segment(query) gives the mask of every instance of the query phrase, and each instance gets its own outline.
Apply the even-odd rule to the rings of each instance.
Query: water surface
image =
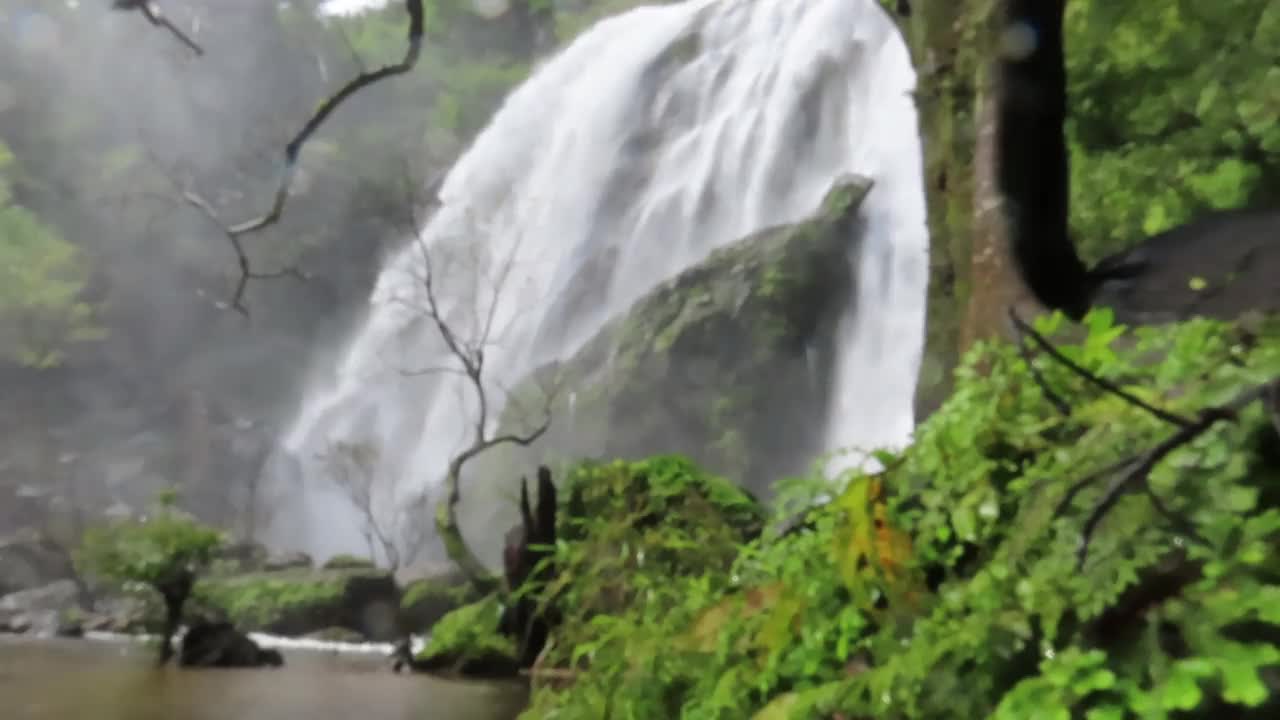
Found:
[[[286,666],[277,669],[245,670],[183,670],[175,667],[155,668],[147,648],[133,643],[77,640],[40,640],[0,637],[0,715],[6,720],[512,720],[522,708],[527,696],[519,684],[447,682],[424,677],[392,674],[383,657],[328,652],[284,650]]]

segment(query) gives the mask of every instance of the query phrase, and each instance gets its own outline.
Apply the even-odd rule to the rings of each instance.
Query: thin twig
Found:
[[[1083,568],[1092,536],[1100,522],[1115,505],[1123,494],[1140,484],[1145,486],[1150,473],[1159,462],[1174,451],[1191,442],[1221,421],[1235,419],[1241,409],[1253,402],[1267,397],[1269,393],[1276,392],[1274,385],[1280,384],[1280,379],[1247,390],[1226,404],[1203,410],[1196,421],[1184,427],[1141,457],[1137,465],[1131,472],[1115,479],[1108,487],[1102,498],[1087,518],[1083,527],[1080,545],[1077,551],[1077,566]]]
[[[248,318],[248,311],[241,301],[250,280],[265,280],[292,277],[303,281],[307,280],[306,274],[296,267],[290,266],[270,272],[260,272],[252,270],[249,258],[244,248],[241,238],[233,233],[221,220],[213,206],[197,194],[185,188],[182,183],[175,175],[164,168],[150,148],[146,147],[145,153],[150,158],[155,169],[171,186],[184,203],[197,210],[227,238],[236,256],[240,274],[233,297],[233,301],[224,305]]]
[[[127,11],[138,10],[151,25],[164,28],[190,49],[198,56],[204,56],[204,51],[202,47],[164,15],[157,3],[152,0],[113,0],[112,9]]]
[[[1063,515],[1078,493],[1101,478],[1120,471],[1138,462],[1139,458],[1133,457],[1127,457],[1073,483],[1056,507],[1053,517],[1059,517]]]
[[[1041,389],[1045,397],[1061,415],[1068,417],[1071,413],[1071,407],[1065,400],[1052,389],[1036,365],[1030,349],[1026,342],[1026,335],[1021,324],[1016,321],[1012,323],[1017,340],[1017,346],[1020,354],[1032,375],[1033,379]],[[1010,311],[1011,316],[1016,318],[1016,312],[1011,306]]]
[[[1194,427],[1198,422],[1161,409],[1160,409],[1127,392],[1115,384],[1090,372],[1064,355],[1018,315],[1016,309],[1010,307],[1008,315],[1017,329],[1035,342],[1037,346],[1071,371],[1088,382],[1110,393],[1164,421],[1182,428]]]
[[[243,236],[262,230],[278,222],[282,216],[297,169],[297,161],[303,146],[341,104],[362,89],[389,77],[408,73],[415,67],[420,56],[424,37],[425,19],[423,0],[404,0],[410,19],[407,49],[401,61],[370,71],[362,72],[322,102],[314,113],[286,145],[284,151],[284,164],[270,208],[262,216],[228,226],[219,220],[209,204],[187,189],[182,194],[189,204],[200,209],[220,226],[236,252],[241,274],[230,306],[247,315],[243,305],[243,296],[249,280],[276,277],[291,272],[263,273],[253,272],[240,241]],[[137,0],[118,0],[130,3]]]

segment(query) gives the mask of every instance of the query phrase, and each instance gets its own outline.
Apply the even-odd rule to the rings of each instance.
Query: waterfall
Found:
[[[437,329],[424,314],[427,257],[437,306],[461,341],[483,343],[493,422],[500,391],[546,361],[569,356],[609,319],[627,310],[643,293],[724,245],[764,227],[799,220],[811,213],[834,178],[850,171],[875,179],[862,211],[865,229],[855,261],[860,279],[841,327],[829,447],[903,445],[912,430],[912,396],[922,345],[928,254],[912,63],[897,30],[875,0],[692,0],[678,4],[639,8],[599,23],[541,66],[505,103],[443,182],[438,210],[414,240],[385,265],[371,298],[366,321],[350,340],[333,375],[313,384],[281,445],[293,464],[294,500],[268,535],[319,555],[363,549],[351,503],[333,488],[317,459],[336,441],[372,448],[376,461],[371,480],[376,512],[387,517],[408,498],[437,487],[445,465],[477,418],[476,398],[459,375],[438,370],[450,360]]]

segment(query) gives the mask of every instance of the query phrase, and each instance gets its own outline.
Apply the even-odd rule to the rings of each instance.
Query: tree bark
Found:
[[[1003,333],[1004,309],[1023,295],[1021,283],[1009,257],[999,194],[995,182],[995,136],[993,66],[1002,0],[980,0],[974,3],[942,2],[914,3],[908,17],[897,17],[918,75],[916,95],[924,157],[924,178],[930,237],[930,266],[925,347],[915,399],[917,421],[922,420],[939,407],[952,388],[952,374],[964,352],[978,340]]]

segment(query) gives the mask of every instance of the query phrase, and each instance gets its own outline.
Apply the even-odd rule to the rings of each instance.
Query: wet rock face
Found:
[[[713,253],[708,259],[654,289],[564,363],[538,371],[515,391],[518,399],[534,395],[539,381],[560,385],[551,428],[532,456],[507,448],[485,463],[485,474],[506,478],[547,450],[559,456],[637,458],[664,452],[684,453],[714,471],[733,477],[754,491],[765,491],[772,480],[801,469],[820,441],[825,424],[835,327],[853,289],[855,276],[850,257],[859,237],[858,209],[871,184],[852,175],[836,182],[810,220],[761,231]],[[505,412],[503,424],[520,422]],[[513,401],[518,410],[532,404]]]

